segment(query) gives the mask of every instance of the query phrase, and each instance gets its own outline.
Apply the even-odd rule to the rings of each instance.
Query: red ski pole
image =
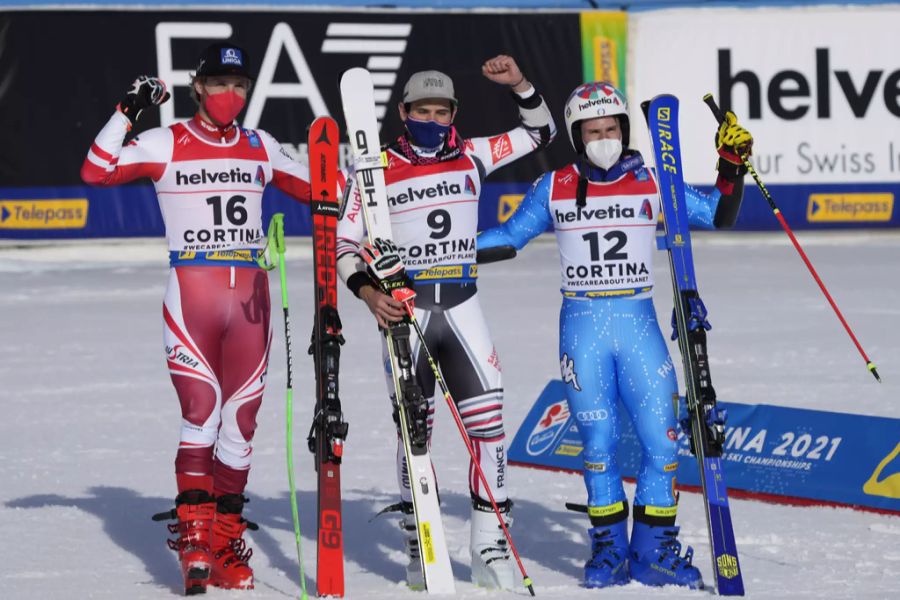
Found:
[[[783,216],[755,169],[749,161],[748,156],[741,156],[744,165],[755,181],[762,195],[767,201],[775,216],[788,236],[840,321],[866,363],[868,369],[880,384],[881,380],[875,365],[867,355],[810,261]],[[716,103],[711,93],[704,95],[703,100],[709,107],[720,125],[726,117]]]
[[[528,575],[495,500],[482,469],[473,449],[471,439],[466,431],[457,407],[425,342],[425,337],[415,316],[413,307],[411,302],[404,300],[403,304],[418,336],[422,348],[458,428],[464,440],[476,471],[482,483],[505,536],[523,577],[523,582],[531,595],[535,595],[532,580]]]

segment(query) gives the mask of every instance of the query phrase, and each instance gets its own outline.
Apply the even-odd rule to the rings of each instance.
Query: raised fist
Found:
[[[496,83],[509,86],[515,88],[522,88],[527,82],[525,78],[513,57],[506,55],[499,55],[486,61],[482,67],[482,72],[485,77]],[[522,89],[518,89],[515,91],[523,91]]]
[[[146,108],[166,102],[171,97],[165,84],[161,79],[144,75],[139,77],[133,82],[132,87],[126,94],[117,107],[120,112],[128,117],[132,124],[136,122],[142,111]]]

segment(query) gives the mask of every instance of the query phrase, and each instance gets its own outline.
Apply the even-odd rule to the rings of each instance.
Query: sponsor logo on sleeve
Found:
[[[504,133],[504,134],[490,138],[489,140],[491,151],[492,163],[496,164],[513,153],[512,144],[508,134]]]

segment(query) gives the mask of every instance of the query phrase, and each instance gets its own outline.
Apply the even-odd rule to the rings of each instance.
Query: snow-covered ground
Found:
[[[167,549],[165,527],[150,520],[151,514],[171,508],[174,494],[173,460],[179,432],[179,409],[166,369],[162,346],[161,307],[167,270],[163,240],[134,240],[116,243],[0,245],[0,498],[0,598],[168,598],[182,592],[175,554]],[[900,233],[804,234],[801,241],[885,381],[877,385],[783,233],[696,235],[695,240],[700,287],[714,326],[709,338],[714,381],[720,398],[900,418]],[[900,518],[844,509],[792,507],[737,500],[731,505],[749,598],[897,598],[900,594]],[[380,371],[377,332],[365,306],[341,290],[341,312],[348,341],[342,357],[341,391],[350,430],[343,473],[347,596],[351,598],[421,597],[405,589],[401,537],[393,515],[369,521],[381,507],[395,501],[394,429]],[[546,381],[557,376],[558,263],[551,238],[534,241],[516,260],[481,268],[481,297],[505,371],[507,434],[512,436]],[[508,479],[516,503],[513,535],[540,598],[706,597],[704,592],[629,586],[603,591],[581,589],[578,583],[588,551],[585,516],[565,511],[564,501],[584,501],[583,483],[575,476],[514,467]],[[300,596],[284,458],[284,358],[281,316],[275,311],[276,336],[266,397],[259,418],[246,515],[262,527],[250,535],[257,586],[252,592],[209,591],[208,598],[283,598]],[[304,441],[312,411],[313,365],[303,350],[313,320],[309,241],[289,240],[290,299],[295,347],[295,445],[304,552],[310,593],[315,594],[315,474]],[[469,585],[467,455],[445,407],[439,404],[434,448],[459,598],[520,597],[490,592]],[[695,564],[712,581],[703,511],[697,494],[682,494],[679,515],[684,541],[696,548]],[[671,308],[665,256],[657,255],[657,308],[665,331]]]

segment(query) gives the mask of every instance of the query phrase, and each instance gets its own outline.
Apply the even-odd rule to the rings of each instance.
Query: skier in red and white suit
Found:
[[[252,588],[252,569],[245,563],[250,554],[241,536],[248,523],[241,518],[257,414],[263,395],[271,338],[268,274],[256,263],[264,244],[261,203],[264,189],[269,182],[299,200],[309,201],[308,169],[291,159],[268,132],[242,129],[236,122],[252,83],[246,52],[231,43],[217,43],[205,50],[192,82],[192,95],[199,107],[192,120],[145,131],[125,144],[125,138],[143,109],[163,103],[170,97],[162,80],[144,76],[137,79],[93,143],[80,173],[85,183],[109,187],[147,177],[153,180],[165,224],[171,267],[163,309],[165,350],[169,369],[182,409],[181,439],[175,462],[177,486],[176,511],[180,538],[169,545],[178,548],[188,593],[202,592],[207,584],[233,588]]]
[[[424,71],[413,74],[407,83],[398,109],[406,132],[388,146],[385,175],[392,232],[408,274],[416,285],[415,313],[459,411],[494,496],[507,520],[510,507],[505,484],[506,465],[505,434],[502,416],[503,394],[500,363],[477,297],[476,237],[479,199],[485,177],[492,172],[549,144],[557,131],[547,105],[510,56],[501,55],[484,62],[481,73],[490,80],[510,88],[522,125],[496,136],[462,139],[453,126],[458,104],[451,79],[440,71]],[[337,263],[339,273],[353,293],[366,302],[381,326],[401,319],[404,313],[400,303],[379,291],[367,272],[360,244],[365,236],[361,200],[351,176],[338,226]],[[514,578],[508,547],[479,478],[470,465],[470,490],[473,502],[471,530],[472,581],[491,588],[513,588]],[[413,344],[417,378],[429,403],[429,432],[434,410],[435,378],[417,343]],[[407,546],[410,561],[407,570],[407,583],[414,588],[423,585],[415,529],[410,518],[400,522],[408,535]],[[398,475],[401,491],[401,510],[408,514],[413,511],[403,449],[398,449]]]

